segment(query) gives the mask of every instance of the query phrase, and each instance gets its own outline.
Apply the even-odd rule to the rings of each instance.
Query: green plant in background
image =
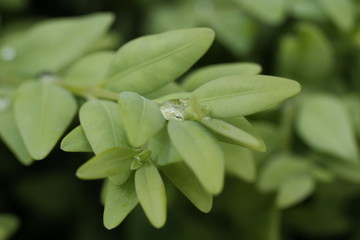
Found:
[[[138,38],[122,46],[117,52],[103,51],[84,56],[70,65],[76,59],[83,55],[95,40],[100,37],[111,22],[111,14],[97,14],[85,17],[54,20],[37,24],[22,36],[5,42],[2,47],[2,94],[1,137],[25,165],[43,159],[48,155],[71,122],[77,110],[76,95],[86,101],[79,109],[80,126],[74,129],[63,141],[61,146],[64,151],[94,152],[95,156],[78,169],[77,176],[83,179],[106,179],[103,192],[104,212],[104,223],[107,228],[115,228],[139,202],[150,221],[156,227],[164,226],[166,218],[166,193],[159,170],[193,202],[201,211],[208,212],[212,205],[212,195],[221,193],[226,168],[244,178],[254,179],[255,164],[246,148],[258,151],[265,151],[265,146],[261,138],[244,116],[273,107],[300,91],[300,85],[292,80],[256,74],[261,70],[256,64],[228,64],[204,68],[190,75],[184,82],[184,88],[173,81],[189,69],[208,49],[214,38],[214,31],[204,28],[184,29]],[[81,30],[81,38],[66,37]]]
[[[359,194],[359,138],[360,134],[359,61],[359,0],[284,0],[270,1],[226,0],[189,0],[168,2],[156,1],[150,6],[144,1],[138,1],[146,18],[138,28],[146,33],[161,33],[136,39],[124,45],[116,52],[103,50],[104,33],[112,18],[105,14],[77,18],[79,29],[74,22],[58,31],[57,42],[50,43],[46,33],[41,33],[42,39],[27,37],[46,21],[23,33],[1,35],[0,85],[1,99],[0,131],[2,140],[24,164],[29,165],[36,159],[44,159],[63,135],[78,111],[80,124],[63,139],[60,147],[67,152],[90,152],[89,160],[78,169],[77,176],[83,179],[105,179],[101,198],[104,205],[104,223],[107,228],[113,228],[120,224],[139,202],[150,222],[156,227],[161,227],[166,221],[166,204],[172,209],[172,183],[201,211],[208,212],[212,208],[232,223],[220,231],[216,228],[207,229],[198,222],[194,230],[189,216],[178,232],[178,239],[188,238],[187,231],[211,238],[218,236],[232,238],[232,233],[245,239],[276,239],[285,238],[306,239],[336,237],[355,240],[359,239],[356,204]],[[216,33],[216,44],[206,60],[214,57],[216,64],[230,59],[219,46],[223,46],[234,59],[259,62],[264,68],[265,73],[297,80],[302,85],[303,93],[278,108],[274,106],[299,91],[299,85],[286,79],[260,75],[260,65],[249,62],[222,64],[202,67],[184,75],[207,50],[214,38],[212,30],[203,27],[211,27]],[[76,45],[74,40],[60,37],[80,35],[80,25],[93,27],[87,34],[89,42]],[[208,216],[210,226],[217,226],[216,217]],[[147,235],[147,229],[133,235],[141,238]],[[49,58],[49,54],[59,43],[62,47]],[[224,186],[224,174],[237,177],[238,181],[228,177]],[[224,191],[213,203],[212,198],[220,193],[224,187]],[[163,33],[177,28],[193,28]],[[71,52],[74,56],[61,55],[64,51]],[[35,46],[50,46],[43,51]],[[54,24],[63,20],[51,20]],[[26,59],[30,55],[39,57]],[[32,118],[36,112],[40,117]],[[43,107],[35,110],[34,105]]]

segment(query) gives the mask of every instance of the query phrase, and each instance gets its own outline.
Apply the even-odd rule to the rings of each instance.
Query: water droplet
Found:
[[[188,114],[186,111],[186,109],[188,106],[188,99],[175,99],[164,102],[160,106],[160,110],[162,114],[166,120],[181,121],[187,120]]]
[[[4,113],[5,112],[10,108],[11,104],[11,100],[8,98],[4,97],[0,97],[0,113]]]
[[[5,47],[3,47],[0,52],[1,58],[6,61],[12,61],[16,56],[16,51],[13,47],[7,46]]]
[[[44,72],[40,74],[39,78],[41,82],[46,83],[53,83],[57,81],[58,79],[58,77],[54,74],[50,72]]]

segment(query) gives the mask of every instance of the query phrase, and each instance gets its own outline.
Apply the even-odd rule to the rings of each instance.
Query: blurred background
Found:
[[[257,164],[257,178],[254,183],[235,175],[227,177],[224,192],[214,199],[213,210],[208,214],[201,213],[170,184],[165,185],[169,199],[168,210],[168,220],[164,228],[157,230],[150,225],[139,206],[117,229],[109,231],[104,228],[102,222],[102,207],[100,203],[101,181],[83,181],[76,178],[75,171],[90,155],[78,153],[71,154],[56,150],[46,159],[27,167],[23,166],[1,142],[0,147],[0,240],[11,234],[13,239],[39,239],[101,240],[124,239],[134,240],[151,239],[191,239],[300,240],[316,239],[323,240],[360,240],[360,173],[359,154],[360,122],[360,0],[128,0],[0,0],[0,40],[24,31],[37,22],[52,18],[83,15],[98,12],[113,12],[117,17],[110,31],[98,44],[97,49],[117,49],[124,43],[139,36],[182,28],[199,27],[209,27],[215,30],[216,40],[206,55],[194,66],[194,70],[209,64],[237,62],[252,62],[260,64],[263,69],[262,74],[281,76],[299,81],[303,87],[302,94],[274,110],[252,116],[250,119],[268,145],[268,153],[254,154]],[[266,192],[261,187],[270,175],[280,175],[285,172],[291,172],[285,179],[294,179],[300,168],[304,171],[302,163],[307,166],[305,173],[311,176],[311,190],[303,193],[286,207],[279,207],[276,202],[281,188]],[[289,166],[294,162],[302,162],[293,168]],[[286,154],[286,161],[278,156]]]

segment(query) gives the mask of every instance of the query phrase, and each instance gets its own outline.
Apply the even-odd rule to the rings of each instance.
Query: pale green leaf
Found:
[[[177,93],[174,93],[167,95],[164,96],[153,100],[155,101],[155,102],[159,104],[170,100],[179,99],[186,99],[191,97],[191,93],[187,92],[181,92]]]
[[[248,182],[254,182],[256,175],[256,163],[253,155],[251,151],[245,148],[236,145],[220,142],[220,145],[224,153],[225,165],[225,170],[229,173],[242,179]]]
[[[105,187],[106,194],[103,219],[104,225],[107,229],[112,229],[119,225],[134,208],[135,208],[139,201],[136,194],[135,186],[134,181],[134,177],[130,177],[127,182],[122,185],[115,185],[108,181],[106,188]]]
[[[239,57],[242,57],[252,52],[254,48],[256,43],[256,39],[259,37],[260,29],[259,25],[250,17],[243,12],[238,9],[234,8],[228,8],[224,9],[218,9],[213,13],[209,19],[209,24],[214,30],[217,34],[217,39],[233,54]]]
[[[117,104],[113,102],[109,101],[99,100],[92,100],[87,102],[81,107],[79,115],[81,125],[90,144],[93,150],[96,154],[100,153],[110,148],[128,146],[127,139],[118,108]]]
[[[332,95],[324,94],[315,94],[311,95],[305,95],[302,99],[300,109],[297,118],[297,130],[302,139],[311,147],[316,150],[327,153],[348,161],[355,161],[359,160],[359,152],[351,120],[342,102]]]
[[[192,121],[179,122],[171,121],[168,124],[168,131],[171,141],[180,154],[183,158],[185,162],[194,173],[207,191],[213,194],[217,194],[220,193],[223,187],[224,177],[224,162],[222,150],[214,137],[209,133],[207,129],[196,122]]]
[[[165,120],[161,113],[159,108],[155,102],[151,100],[145,98],[136,93],[130,92],[122,92],[119,96],[118,102],[119,110],[121,114],[123,122],[130,144],[134,147],[140,147],[145,144],[148,140],[162,128],[164,128]]]
[[[28,151],[26,147],[20,134],[14,118],[12,103],[13,99],[13,92],[8,91],[6,92],[6,88],[2,88],[0,92],[0,137],[3,141],[15,155],[19,160],[19,161],[25,165],[30,165],[33,161],[33,160]]]
[[[354,4],[352,0],[318,0],[324,11],[333,22],[340,30],[344,31],[348,31],[352,30],[356,22],[356,4]]]
[[[303,158],[287,154],[280,154],[282,155],[277,155],[271,158],[267,164],[263,168],[260,173],[258,185],[260,190],[266,192],[273,191],[277,189],[284,181],[292,176],[302,173],[310,173],[311,165]]]
[[[214,132],[220,135],[219,139],[224,141],[223,139],[225,136],[225,142],[227,142],[226,139],[230,139],[230,143],[236,142],[235,143],[253,150],[258,151],[265,152],[266,148],[264,143],[258,134],[254,134],[255,132],[249,122],[244,118],[242,117],[236,122],[240,124],[234,125],[233,125],[225,121],[217,119],[209,119],[199,120],[199,122]],[[238,125],[241,127],[236,126]]]
[[[60,146],[63,151],[70,152],[93,152],[93,151],[89,143],[81,126],[79,126],[75,128],[62,139],[61,146]]]
[[[163,87],[157,90],[146,95],[145,97],[150,99],[154,99],[158,98],[171,94],[176,93],[180,93],[185,91],[185,89],[180,85],[175,82],[171,82],[169,83]]]
[[[0,238],[1,240],[5,240],[10,239],[10,238],[16,231],[19,227],[20,223],[19,219],[15,215],[9,214],[0,214]]]
[[[319,3],[319,1],[309,0],[295,0],[290,4],[289,8],[290,6],[289,12],[291,12],[294,17],[298,19],[303,20],[322,22],[327,19]]]
[[[189,69],[208,49],[214,39],[214,33],[211,29],[203,28],[195,28],[193,29],[188,29],[172,31],[159,34],[142,37],[129,42],[119,49],[109,71],[107,84],[107,88],[117,91],[133,91],[142,94],[147,94],[163,87],[168,83],[174,80]]]
[[[166,220],[166,197],[165,188],[161,177],[156,167],[149,163],[146,163],[136,171],[135,176],[135,184],[137,196],[142,207],[147,217],[153,226],[157,228],[161,228],[165,224]]]
[[[98,154],[86,162],[81,166],[79,168],[76,173],[77,177],[84,179],[99,179],[104,178],[118,174],[125,175],[129,176],[130,168],[132,162],[136,153],[135,151],[129,148],[123,147],[119,147],[115,148],[112,148]]]
[[[75,63],[71,67],[67,72],[65,76],[64,83],[71,86],[86,87],[92,87],[100,85],[103,80],[104,80],[108,70],[110,63],[113,59],[115,55],[115,52],[106,51],[101,52],[97,52],[86,56],[82,58]]]
[[[334,68],[334,56],[332,47],[329,41],[319,28],[314,25],[306,23],[301,23],[296,26],[297,34],[295,35],[286,35],[280,40],[279,51],[277,59],[277,67],[279,75],[295,79],[306,86],[315,86],[321,88],[323,88],[325,84],[329,85],[329,80]]]
[[[271,25],[277,25],[284,21],[284,20],[286,16],[288,5],[288,0],[237,0],[240,6],[260,20],[266,24]]]
[[[202,85],[215,79],[232,75],[255,75],[261,73],[261,66],[257,64],[253,63],[229,63],[225,64],[219,64],[207,66],[199,69],[195,71],[190,74],[183,80],[182,85],[187,91],[193,91]]]
[[[194,174],[185,163],[176,163],[172,164],[162,167],[161,169],[165,174],[170,181],[193,203],[199,210],[206,213],[210,211],[212,207],[212,195],[204,189]]]
[[[162,166],[168,165],[174,163],[182,161],[182,159],[180,155],[174,147],[171,142],[166,128],[161,129],[156,135],[151,138],[148,143],[148,147],[152,152],[151,156],[154,161],[158,164]]]
[[[109,181],[113,184],[117,185],[121,185],[125,183],[128,179],[131,174],[131,171],[124,171],[126,172],[122,172],[122,173],[110,176],[109,177]],[[131,170],[131,165],[130,168]]]
[[[16,94],[14,107],[15,119],[21,135],[30,154],[34,159],[39,160],[44,158],[48,155],[60,138],[70,123],[77,110],[77,105],[73,96],[65,90],[57,86],[39,82],[29,82],[21,85]]]
[[[241,75],[234,75],[211,81],[201,86],[192,93],[199,99],[199,103],[209,108],[211,116],[217,118],[225,118],[249,115],[269,108],[297,94],[300,90],[300,85],[296,82],[288,79],[270,76],[260,75],[247,76]]]
[[[312,177],[306,174],[298,174],[300,175],[295,175],[288,178],[280,185],[277,196],[276,202],[278,207],[283,208],[287,208],[296,204],[300,202],[309,196],[313,192],[315,187],[315,183]]]
[[[33,76],[42,72],[50,72],[59,70],[82,55],[99,37],[103,35],[113,19],[113,15],[106,13],[99,13],[80,17],[67,18],[50,20],[42,22],[29,29],[27,33],[23,37],[21,43],[16,46],[16,56],[13,63],[17,66],[18,75]]]

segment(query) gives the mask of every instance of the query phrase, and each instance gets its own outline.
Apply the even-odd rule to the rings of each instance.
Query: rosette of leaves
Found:
[[[80,125],[67,135],[62,142],[62,149],[66,151],[85,151],[94,152],[95,156],[81,166],[76,173],[78,177],[84,179],[106,179],[103,192],[104,210],[104,225],[110,229],[120,224],[136,205],[140,204],[151,223],[156,227],[162,227],[166,220],[166,196],[163,178],[168,178],[200,211],[209,212],[212,205],[212,196],[220,193],[224,183],[225,168],[251,182],[255,176],[255,164],[249,149],[257,151],[265,151],[265,144],[244,116],[266,109],[297,93],[301,89],[295,81],[269,76],[238,74],[212,80],[202,85],[192,92],[175,93],[151,100],[133,92],[122,91],[118,97],[118,103],[102,100],[90,100],[80,108]],[[250,100],[252,107],[247,106]]]

